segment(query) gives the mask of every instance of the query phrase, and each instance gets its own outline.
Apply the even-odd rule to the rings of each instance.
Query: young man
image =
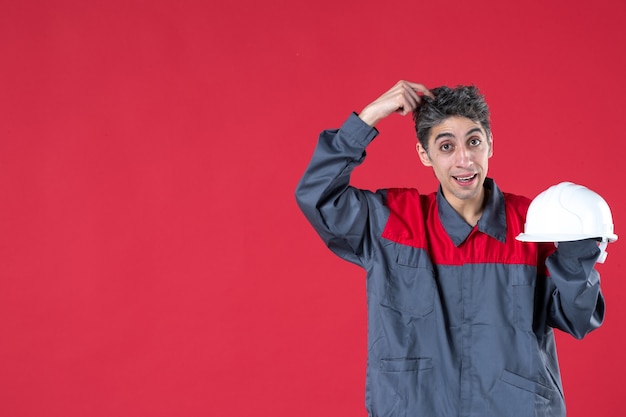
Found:
[[[368,322],[368,353],[366,395],[367,412],[371,417],[414,416],[453,416],[500,417],[565,416],[565,408],[553,332],[554,327],[580,338],[601,325],[604,314],[604,300],[600,290],[599,275],[593,267],[600,252],[594,239],[561,243],[557,246],[520,242],[514,239],[522,231],[530,199],[502,192],[487,174],[493,145],[487,105],[476,87],[436,88],[431,91],[420,84],[402,81],[357,114],[352,114],[340,129],[323,132],[310,164],[298,186],[296,196],[302,210],[329,248],[342,258],[362,266],[367,272]],[[414,116],[418,138],[417,152],[422,163],[432,168],[441,185],[437,193],[423,195],[414,189],[359,190],[349,185],[351,171],[365,159],[365,149],[379,132],[373,126],[394,112]]]

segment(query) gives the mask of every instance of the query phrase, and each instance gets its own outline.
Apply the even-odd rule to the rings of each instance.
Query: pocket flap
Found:
[[[551,399],[553,390],[539,383],[511,372],[504,369],[500,379],[504,382],[526,391],[539,395],[547,399]]]
[[[381,371],[386,372],[401,372],[421,370],[428,369],[432,368],[432,358],[399,358],[397,359],[382,359],[380,363],[380,367]]]

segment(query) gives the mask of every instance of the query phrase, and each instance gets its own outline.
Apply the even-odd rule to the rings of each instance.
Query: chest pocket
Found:
[[[435,292],[435,277],[430,261],[425,251],[407,246],[397,245],[391,255],[396,260],[392,264],[387,278],[385,294],[382,304],[397,311],[417,318],[426,316],[433,311]]]
[[[536,276],[534,272],[529,272],[519,268],[511,275],[511,281],[512,297],[515,303],[514,318],[515,323],[520,329],[529,330],[532,328],[534,315],[534,308],[535,286]]]

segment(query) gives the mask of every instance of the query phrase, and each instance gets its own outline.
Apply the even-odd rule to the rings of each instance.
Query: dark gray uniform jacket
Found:
[[[323,131],[310,164],[297,188],[296,197],[303,212],[329,248],[341,257],[362,266],[367,272],[368,321],[368,354],[366,386],[366,407],[371,417],[427,417],[450,416],[505,417],[565,416],[565,407],[553,332],[555,327],[580,338],[601,324],[604,314],[604,300],[600,290],[599,275],[593,267],[600,251],[594,241],[563,242],[555,252],[554,245],[517,242],[514,237],[522,231],[529,199],[501,192],[490,178],[485,183],[488,199],[483,215],[476,227],[469,226],[448,204],[441,192],[422,196],[414,189],[386,189],[374,193],[349,187],[350,173],[365,158],[365,148],[378,133],[353,114],[339,130]]]

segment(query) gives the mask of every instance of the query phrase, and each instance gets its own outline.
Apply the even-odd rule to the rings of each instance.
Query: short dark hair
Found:
[[[413,112],[413,116],[417,137],[424,149],[428,151],[428,139],[432,128],[452,116],[462,116],[481,124],[485,131],[488,137],[490,137],[490,114],[488,106],[483,96],[476,86],[463,86],[461,85],[454,88],[443,86],[431,89],[435,98],[424,95],[420,106]]]

